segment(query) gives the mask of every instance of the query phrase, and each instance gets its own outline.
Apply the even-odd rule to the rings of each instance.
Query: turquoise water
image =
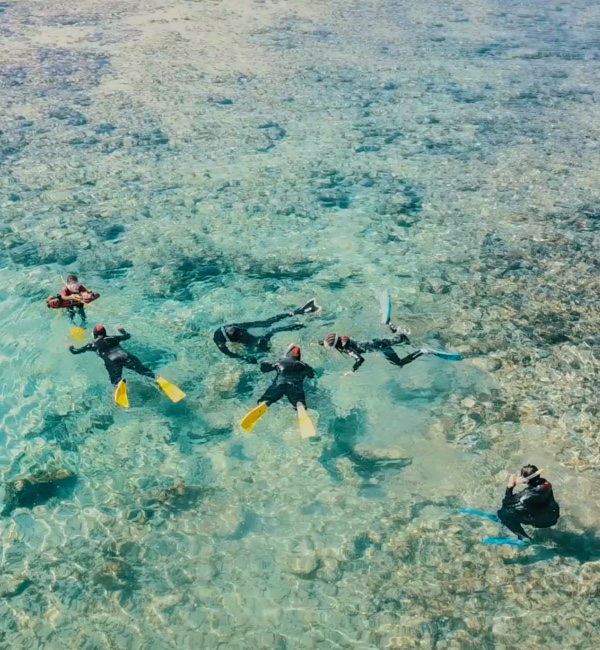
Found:
[[[0,306],[0,453],[3,513],[0,588],[0,647],[109,649],[366,648],[497,649],[526,644],[533,648],[596,648],[599,642],[598,376],[600,363],[598,133],[600,12],[589,2],[355,2],[312,3],[152,1],[102,2],[0,2]],[[269,378],[218,353],[211,332],[224,322],[259,319],[299,305],[314,296],[325,309],[301,331],[274,337],[273,358],[297,341],[318,375],[306,393],[319,436],[314,442],[300,439],[294,412],[283,402],[274,406],[249,436],[237,424],[269,383]],[[187,392],[187,400],[175,405],[143,378],[128,376],[131,410],[117,410],[100,359],[68,354],[69,321],[44,303],[70,272],[103,296],[87,311],[91,322],[130,330],[128,348]],[[556,530],[536,532],[538,547],[483,547],[482,539],[499,534],[495,524],[458,514],[462,507],[496,510],[507,476],[527,461],[537,464],[552,483],[564,514]],[[362,338],[386,335],[379,321],[379,292],[386,287],[393,297],[395,321],[412,330],[412,341],[464,354],[460,365],[427,357],[399,371],[374,353],[356,375],[343,377],[351,363],[312,344],[331,330]]]

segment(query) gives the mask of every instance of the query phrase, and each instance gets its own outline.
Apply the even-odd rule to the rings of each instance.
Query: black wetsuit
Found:
[[[116,336],[100,336],[90,343],[80,348],[69,347],[72,354],[79,354],[90,351],[97,353],[103,360],[111,382],[113,385],[117,385],[122,379],[123,369],[127,368],[141,375],[156,378],[155,373],[144,365],[137,357],[127,352],[120,347],[120,343],[131,338],[131,335],[123,330],[119,330],[123,333]]]
[[[507,487],[501,508],[497,513],[498,519],[512,532],[520,538],[531,539],[522,527],[523,524],[538,528],[549,528],[556,524],[560,515],[560,508],[554,497],[551,484],[543,478],[539,477],[531,481],[526,489],[517,494],[513,493],[514,488]]]
[[[262,362],[260,368],[263,373],[276,371],[277,375],[270,386],[260,398],[257,403],[265,402],[269,406],[286,396],[295,409],[298,401],[306,408],[306,401],[303,384],[305,378],[314,378],[315,374],[313,368],[301,361],[292,357],[287,356],[273,363],[269,362]]]
[[[258,363],[257,359],[233,352],[227,347],[227,343],[237,343],[245,346],[254,354],[267,353],[270,349],[271,338],[278,333],[298,330],[304,328],[303,324],[299,323],[277,328],[262,334],[251,334],[248,329],[264,329],[286,318],[303,313],[303,307],[289,312],[283,313],[266,320],[232,324],[221,327],[214,332],[213,340],[221,352],[229,357],[242,359],[250,363]],[[228,328],[232,328],[236,330],[234,335],[228,335]]]
[[[399,344],[410,344],[408,337],[404,334],[400,334],[391,339],[383,339],[377,338],[370,341],[356,341],[350,338],[344,341],[340,338],[337,343],[336,348],[339,352],[348,356],[355,361],[352,370],[354,373],[365,361],[363,354],[370,351],[380,350],[389,362],[397,366],[402,367],[408,364],[423,355],[423,351],[417,350],[402,358],[399,357],[392,347]]]

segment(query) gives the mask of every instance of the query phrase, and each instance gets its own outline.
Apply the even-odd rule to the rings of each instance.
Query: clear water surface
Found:
[[[0,465],[1,475],[0,648],[88,649],[414,649],[597,648],[600,642],[599,433],[599,76],[600,8],[590,1],[381,0],[316,2],[151,0],[9,1],[0,3]],[[212,330],[222,323],[270,316],[315,296],[325,309],[302,330],[274,338],[273,357],[297,341],[318,375],[307,396],[320,436],[314,442],[300,439],[292,408],[276,404],[249,436],[237,424],[270,380],[254,368],[223,357],[211,341]],[[126,346],[187,391],[187,400],[174,406],[151,383],[130,376],[131,410],[117,410],[99,358],[68,355],[69,322],[44,302],[73,271],[103,296],[89,311],[91,322],[125,326],[134,336]],[[461,516],[459,508],[497,509],[507,475],[527,461],[546,469],[564,513],[557,530],[536,532],[537,545],[526,550],[480,544],[498,529],[487,521]],[[461,365],[427,357],[399,371],[375,354],[350,378],[348,361],[312,344],[331,330],[357,337],[383,336],[377,295],[385,287],[393,295],[395,320],[411,330],[413,340],[464,354]]]

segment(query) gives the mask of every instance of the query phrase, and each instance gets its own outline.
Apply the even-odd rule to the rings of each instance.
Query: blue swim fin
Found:
[[[439,358],[449,361],[462,361],[463,357],[460,353],[447,353],[447,352],[429,349],[430,354],[432,354]]]
[[[499,523],[499,519],[498,519],[497,515],[489,513],[474,509],[460,509],[459,512],[463,514],[466,514],[478,516],[485,518],[494,523]]]
[[[383,290],[380,295],[381,319],[382,324],[386,325],[390,323],[391,320],[392,306],[391,298],[387,290]]]
[[[482,543],[486,545],[508,545],[521,547],[530,546],[528,542],[512,538],[491,538],[484,539]],[[497,515],[474,509],[460,509],[459,513],[478,516],[485,518],[494,523],[501,523],[498,518]]]
[[[486,538],[482,543],[486,545],[506,545],[522,547],[526,547],[530,545],[528,542],[522,540],[510,538]]]

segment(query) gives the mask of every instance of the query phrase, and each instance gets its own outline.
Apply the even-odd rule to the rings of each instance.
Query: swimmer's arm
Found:
[[[220,328],[215,331],[213,338],[214,342],[217,346],[220,351],[225,355],[231,358],[244,358],[243,356],[236,353],[230,350],[227,346],[227,342]]]
[[[355,362],[352,369],[352,372],[356,372],[360,366],[364,363],[365,359],[357,352],[352,350],[348,352],[348,356],[354,360]]]
[[[289,317],[294,315],[293,312],[287,312],[285,313],[279,314],[268,319],[257,321],[246,322],[240,323],[235,323],[236,326],[242,329],[265,328],[269,327],[274,324]]]
[[[276,370],[275,364],[268,362],[263,362],[260,364],[260,368],[261,372],[266,373],[271,372]]]
[[[513,493],[514,487],[508,486],[505,491],[505,494],[502,503],[503,507],[513,507],[517,504],[519,500],[519,496]]]
[[[69,347],[69,351],[73,354],[79,354],[90,351],[93,351],[93,345],[94,344],[90,343],[80,348],[75,348],[74,346],[70,345]]]
[[[131,338],[131,334],[125,331],[125,329],[121,327],[117,327],[116,330],[122,333],[114,338],[121,342],[127,340]]]

